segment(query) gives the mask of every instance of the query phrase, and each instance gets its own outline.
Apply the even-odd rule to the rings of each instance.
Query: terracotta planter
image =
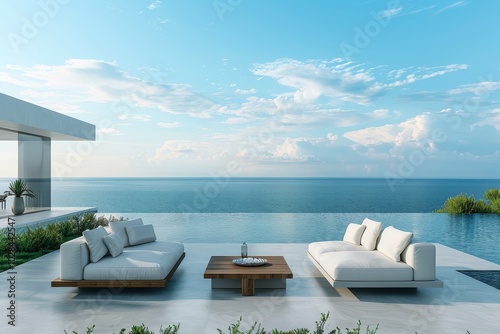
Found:
[[[21,215],[25,210],[25,206],[23,197],[14,197],[12,205],[12,212],[16,215]]]

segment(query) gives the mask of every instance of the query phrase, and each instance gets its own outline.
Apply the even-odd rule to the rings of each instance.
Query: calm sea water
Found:
[[[75,179],[53,180],[52,193],[52,206],[95,206],[102,212],[137,212],[160,213],[181,212],[204,213],[333,213],[373,212],[388,213],[429,213],[439,208],[450,197],[462,193],[473,194],[480,199],[487,189],[495,187],[500,188],[500,180],[453,180],[431,179],[411,179],[399,184],[392,184],[383,179],[294,178],[241,178],[223,179],[201,178],[85,178]]]

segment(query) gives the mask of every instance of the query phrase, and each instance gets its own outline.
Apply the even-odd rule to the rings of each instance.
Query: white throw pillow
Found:
[[[144,225],[140,226],[127,226],[126,229],[128,235],[129,241],[131,246],[146,243],[152,242],[156,240],[156,236],[154,230],[153,225]]]
[[[89,249],[91,262],[97,262],[108,253],[108,249],[104,243],[103,238],[108,235],[106,230],[101,226],[94,229],[83,231],[83,235],[85,239]]]
[[[401,261],[401,254],[411,241],[414,233],[402,231],[397,229],[392,226],[388,226],[390,227],[385,228],[381,235],[379,243],[377,249],[383,254],[397,262]]]
[[[110,253],[112,257],[116,257],[122,253],[124,248],[123,245],[122,239],[120,237],[117,233],[112,233],[102,238],[104,239],[103,240]]]
[[[127,232],[126,231],[126,227],[129,226],[137,226],[144,225],[142,220],[143,219],[139,218],[134,220],[124,221],[110,222],[110,225],[112,232],[117,233],[122,240],[123,246],[123,247],[127,247],[130,245]]]
[[[343,242],[344,241],[357,245],[360,245],[361,241],[361,238],[366,227],[365,225],[350,223],[347,228],[343,238]]]
[[[377,240],[379,236],[382,229],[382,223],[375,221],[372,220],[368,218],[365,218],[362,224],[366,226],[365,230],[361,238],[361,245],[368,249],[369,250],[374,250],[376,247]]]

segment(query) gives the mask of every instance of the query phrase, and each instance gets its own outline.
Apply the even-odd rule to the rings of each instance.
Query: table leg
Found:
[[[255,295],[255,279],[242,279],[242,295],[245,296],[251,296]]]

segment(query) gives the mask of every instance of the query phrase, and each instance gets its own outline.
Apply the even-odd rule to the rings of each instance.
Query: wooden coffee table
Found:
[[[278,288],[286,288],[286,279],[293,278],[293,274],[283,256],[259,256],[257,257],[267,259],[267,263],[261,266],[250,266],[248,267],[235,265],[232,261],[238,256],[212,256],[204,273],[204,279],[212,279],[212,288],[235,287],[227,282],[237,280],[241,280],[242,296],[250,296],[255,295],[256,280],[278,280],[284,283]],[[224,280],[222,284],[214,285],[215,280]]]

